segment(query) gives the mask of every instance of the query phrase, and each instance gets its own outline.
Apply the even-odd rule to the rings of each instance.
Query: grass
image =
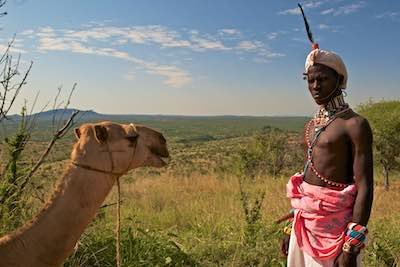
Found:
[[[122,178],[122,250],[123,266],[284,266],[286,260],[279,255],[279,243],[281,236],[281,227],[273,224],[275,219],[290,209],[289,202],[285,195],[285,186],[290,172],[298,171],[296,166],[286,165],[285,176],[275,178],[264,176],[243,183],[243,189],[247,194],[247,202],[251,211],[258,193],[265,191],[265,197],[261,207],[261,216],[255,232],[249,233],[254,242],[249,242],[249,235],[238,178],[232,175],[229,163],[234,155],[249,143],[253,134],[262,130],[274,118],[190,118],[182,117],[142,122],[163,130],[167,137],[172,157],[167,168],[161,169],[142,169],[129,174]],[[392,185],[390,191],[384,192],[379,174],[376,175],[375,197],[369,227],[369,243],[365,251],[364,266],[395,266],[400,264],[400,215],[396,215],[400,209],[400,181],[398,173],[391,176]],[[100,210],[96,218],[84,233],[75,252],[64,266],[115,266],[115,243],[114,230],[116,214],[115,205]],[[56,145],[49,158],[35,175],[25,195],[29,197],[30,217],[43,205],[42,200],[46,199],[68,160],[71,147],[74,137],[70,135]],[[46,145],[46,135],[50,133],[41,127],[40,133],[27,148],[23,164],[28,165],[33,162]],[[300,129],[304,121],[296,117],[290,126],[293,130]],[[298,136],[292,132],[289,139],[289,143],[297,144]],[[112,192],[105,203],[116,203],[116,195]],[[278,120],[274,122],[276,126],[289,121]],[[0,146],[0,153],[5,150]]]
[[[245,218],[241,204],[238,180],[232,176],[221,177],[216,175],[177,177],[164,175],[159,177],[139,177],[127,179],[134,182],[122,183],[123,215],[123,227],[125,234],[123,238],[123,251],[135,254],[135,257],[126,256],[126,266],[139,266],[143,264],[166,266],[284,266],[285,259],[279,255],[280,227],[273,224],[273,220],[289,210],[289,203],[285,196],[286,177],[274,179],[269,177],[258,177],[252,188],[249,186],[245,189],[252,193],[261,188],[267,192],[261,211],[262,215],[261,229],[256,237],[255,246],[248,246],[244,240]],[[400,218],[394,211],[400,210],[399,194],[400,184],[397,180],[389,192],[384,191],[379,183],[376,187],[374,204],[370,223],[369,245],[365,251],[364,266],[396,266],[400,261],[400,227],[398,223]],[[98,251],[112,263],[114,255],[114,238],[112,232],[116,211],[111,207],[106,210],[104,215],[93,223],[81,241],[80,258],[88,247],[92,248],[92,254]],[[116,198],[114,191],[106,202],[114,202]],[[103,253],[101,249],[108,250]],[[130,237],[126,235],[130,231]],[[69,261],[74,260],[75,255]]]

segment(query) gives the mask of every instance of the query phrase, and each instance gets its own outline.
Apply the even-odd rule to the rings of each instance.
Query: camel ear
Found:
[[[126,138],[127,139],[132,142],[136,140],[139,135],[135,126],[132,122],[129,126],[130,126],[130,131],[127,133]]]
[[[95,138],[101,143],[105,143],[107,141],[108,135],[106,127],[105,127],[101,125],[94,125],[95,134]]]
[[[74,133],[77,139],[79,140],[81,136],[80,129],[79,128],[75,128],[74,131]]]
[[[339,77],[339,85],[341,85],[342,84],[344,80],[344,76],[340,74],[339,75],[338,79]]]

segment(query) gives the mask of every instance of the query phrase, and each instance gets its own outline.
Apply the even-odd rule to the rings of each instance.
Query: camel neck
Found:
[[[19,230],[5,242],[0,241],[0,256],[3,260],[2,246],[19,246],[19,249],[14,249],[10,251],[24,251],[24,255],[14,255],[15,257],[26,258],[28,253],[30,259],[29,263],[32,264],[32,260],[35,259],[35,266],[59,266],[66,257],[71,254],[76,243],[86,227],[95,215],[98,209],[112,188],[116,177],[112,175],[78,167],[72,165],[66,170],[62,179],[53,194],[49,202],[33,221]],[[40,240],[40,243],[30,244],[35,240]]]

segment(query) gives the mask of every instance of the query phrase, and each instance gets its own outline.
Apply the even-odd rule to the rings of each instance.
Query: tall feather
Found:
[[[307,33],[308,38],[313,45],[315,43],[309,26],[308,22],[302,7],[300,3],[298,3],[298,6],[300,9],[304,20],[305,26]]]

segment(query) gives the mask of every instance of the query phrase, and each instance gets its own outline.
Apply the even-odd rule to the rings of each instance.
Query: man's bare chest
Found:
[[[338,156],[343,156],[347,154],[351,148],[351,144],[350,139],[347,133],[343,124],[339,122],[337,123],[333,122],[319,133],[315,130],[315,126],[313,125],[308,129],[308,133],[305,134],[306,142],[307,146],[311,146],[313,154],[328,154],[332,153]]]

